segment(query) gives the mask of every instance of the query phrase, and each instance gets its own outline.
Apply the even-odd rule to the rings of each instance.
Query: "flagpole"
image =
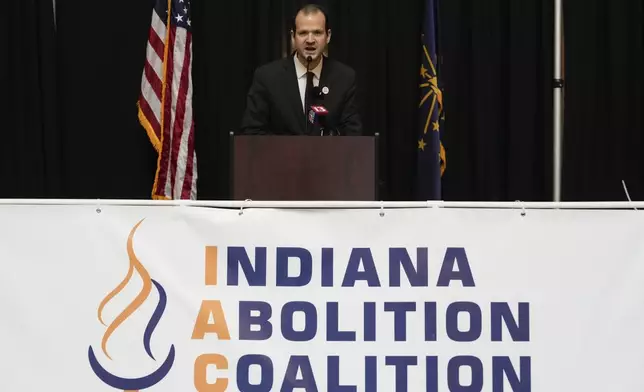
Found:
[[[554,63],[553,122],[553,202],[561,202],[562,172],[562,157],[563,123],[564,85],[562,64],[563,30],[563,0],[554,0]]]

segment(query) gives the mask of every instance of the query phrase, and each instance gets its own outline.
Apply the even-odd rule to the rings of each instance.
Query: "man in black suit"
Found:
[[[355,102],[356,83],[354,70],[347,66],[323,55],[331,37],[331,32],[325,11],[316,5],[307,5],[296,14],[291,35],[295,50],[294,55],[265,65],[256,70],[251,88],[248,93],[246,110],[242,121],[241,132],[245,134],[314,135],[318,135],[322,132],[339,135],[362,135],[362,126]],[[313,120],[311,112],[311,105],[322,105],[329,113]]]

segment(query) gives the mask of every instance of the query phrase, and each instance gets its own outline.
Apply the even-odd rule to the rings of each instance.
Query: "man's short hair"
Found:
[[[296,19],[298,14],[301,13],[306,16],[307,15],[314,14],[320,12],[324,15],[325,21],[325,32],[330,29],[330,23],[328,14],[324,7],[320,5],[316,4],[307,4],[298,10],[293,17],[292,22],[292,30],[294,34],[296,31]]]

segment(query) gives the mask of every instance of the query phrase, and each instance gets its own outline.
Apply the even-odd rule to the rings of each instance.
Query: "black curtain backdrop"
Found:
[[[57,0],[57,33],[53,23],[53,11],[49,1],[24,0],[8,4],[0,18],[0,116],[0,197],[149,198],[156,166],[156,155],[137,119],[137,102],[153,0],[131,2],[124,12],[107,12],[99,3],[80,0]],[[439,2],[441,84],[444,88],[446,120],[443,128],[448,167],[442,182],[445,200],[550,200],[552,191],[552,126],[553,0],[444,0]],[[563,200],[624,200],[621,181],[625,180],[634,199],[644,198],[644,158],[637,154],[644,146],[642,116],[644,15],[642,1],[566,0],[566,105]],[[329,54],[358,71],[358,101],[367,133],[381,134],[382,197],[387,200],[413,200],[418,120],[420,50],[418,46],[424,1],[358,0],[319,0],[329,11],[333,33]],[[194,96],[200,199],[225,199],[229,197],[229,132],[238,128],[254,68],[288,53],[290,20],[302,0],[243,0],[227,1],[193,0]]]
[[[58,81],[59,85],[58,103],[61,126],[63,186],[63,196],[69,198],[150,198],[156,167],[156,153],[138,121],[136,104],[139,94],[147,40],[154,0],[131,1],[123,11],[106,11],[104,4],[100,2],[80,0],[57,0]]]
[[[35,0],[6,1],[0,13],[0,197],[7,198],[58,197],[61,190],[61,140],[57,125],[56,104],[56,77],[54,21],[52,3]]]
[[[635,200],[644,200],[644,44],[644,3],[635,0],[605,1],[565,0],[566,58],[566,99],[564,183],[563,192],[569,200],[627,200],[621,181],[626,182],[631,198]]]
[[[552,0],[486,0],[441,0],[441,36],[443,61],[442,68],[446,117],[444,129],[447,152],[447,169],[443,179],[444,198],[448,200],[525,200],[536,201],[552,199],[552,122],[553,34],[554,6]]]

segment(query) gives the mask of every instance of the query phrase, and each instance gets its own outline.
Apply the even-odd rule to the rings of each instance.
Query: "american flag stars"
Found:
[[[182,28],[190,29],[191,25],[190,10],[190,0],[172,0],[172,19],[173,23]]]

